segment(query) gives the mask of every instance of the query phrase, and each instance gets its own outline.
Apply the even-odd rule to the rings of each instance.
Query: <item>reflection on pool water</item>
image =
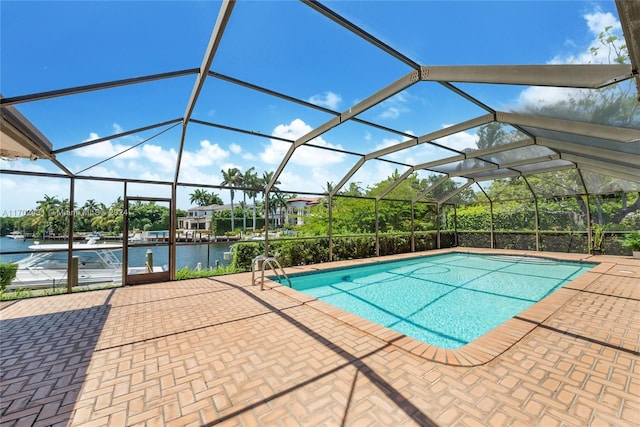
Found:
[[[443,254],[312,273],[289,275],[293,288],[349,312],[424,342],[447,349],[456,349],[478,338],[592,268],[594,263],[558,261],[546,258],[458,253]]]

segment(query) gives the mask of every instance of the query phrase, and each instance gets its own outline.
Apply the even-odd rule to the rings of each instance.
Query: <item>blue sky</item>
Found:
[[[6,97],[199,67],[221,4],[216,1],[0,1],[0,91]],[[330,1],[326,5],[421,65],[527,64],[605,62],[607,58],[593,58],[587,53],[605,26],[613,26],[613,33],[621,35],[614,1]],[[214,61],[212,70],[341,112],[411,71],[408,67],[297,1],[238,1]],[[196,76],[188,76],[22,104],[15,106],[50,139],[55,149],[182,117]],[[192,118],[294,140],[330,119],[331,115],[208,77]],[[288,143],[193,124],[189,125],[179,181],[213,185],[222,183],[221,171],[235,166],[244,171],[253,166],[260,173],[277,168]],[[157,136],[167,126],[57,155],[75,174],[128,148],[127,153],[88,169],[84,175],[171,181],[174,177],[180,125]],[[358,116],[415,136],[484,114],[480,109],[434,83],[422,82]],[[280,178],[280,188],[298,192],[322,192],[327,182],[337,183],[359,158],[350,155],[307,148],[298,150]],[[45,195],[68,198],[66,181],[1,175],[1,210],[31,209]],[[402,141],[402,136],[349,122],[322,135],[313,144],[365,153]],[[567,94],[562,90],[488,85],[458,85],[495,109],[512,110],[527,102],[551,101]],[[77,183],[79,205],[90,198],[109,203],[123,192],[119,183]],[[395,166],[382,162],[368,163],[352,180],[365,187],[390,175]],[[389,157],[397,161],[427,161],[451,155],[449,151],[422,147]],[[0,161],[1,168],[60,173],[50,161]],[[473,130],[448,137],[445,143],[455,149],[473,146],[476,139]],[[169,196],[166,187],[131,188],[143,195]],[[189,188],[180,191],[178,207],[187,209]],[[217,191],[228,202],[228,191]]]

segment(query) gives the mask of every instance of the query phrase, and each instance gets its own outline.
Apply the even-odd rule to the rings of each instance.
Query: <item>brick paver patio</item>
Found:
[[[547,300],[513,320],[512,326],[458,353],[435,349],[330,308],[277,285],[263,291],[252,285],[250,273],[129,287],[1,303],[0,308],[1,426],[59,425],[90,426],[282,425],[287,426],[351,425],[488,426],[640,426],[640,259],[602,256],[589,259],[603,262],[586,277],[565,287],[555,300]],[[576,260],[588,255],[544,254]]]

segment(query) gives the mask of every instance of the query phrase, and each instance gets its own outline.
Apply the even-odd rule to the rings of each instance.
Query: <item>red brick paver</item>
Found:
[[[23,425],[168,425],[304,425],[388,425],[636,426],[640,423],[640,261],[621,257],[593,257],[603,262],[589,277],[568,285],[559,299],[546,302],[465,352],[444,351],[412,340],[279,287],[260,291],[247,274],[157,284],[25,300],[0,306],[1,392],[0,413],[2,426]]]

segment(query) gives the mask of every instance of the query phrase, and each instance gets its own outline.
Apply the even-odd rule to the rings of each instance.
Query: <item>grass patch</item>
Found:
[[[67,290],[65,286],[42,289],[26,289],[6,290],[0,292],[0,301],[7,301],[30,298],[66,294]],[[72,293],[76,293],[114,288],[122,286],[119,284],[108,283],[108,284],[72,287]]]
[[[176,272],[176,280],[183,280],[197,278],[216,276],[231,274],[238,272],[238,270],[232,265],[224,266],[223,265],[213,268],[195,269],[193,270],[188,267],[184,267]]]

